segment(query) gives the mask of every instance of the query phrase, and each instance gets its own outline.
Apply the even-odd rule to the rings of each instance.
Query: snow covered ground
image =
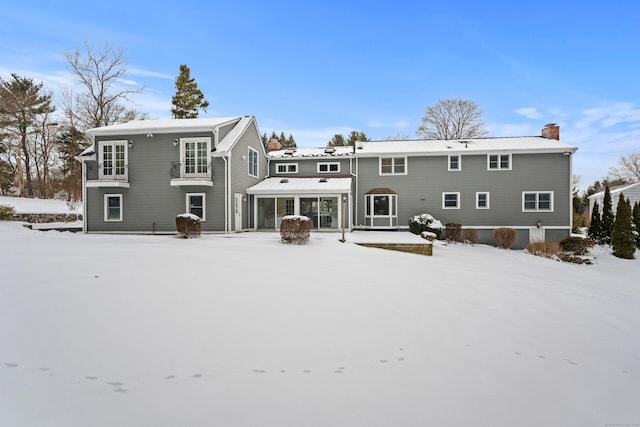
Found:
[[[603,248],[596,248],[596,266],[572,265],[493,247],[435,244],[433,257],[360,247],[352,242],[395,238],[407,242],[418,238],[408,233],[350,233],[342,244],[339,233],[315,233],[304,247],[281,244],[276,233],[248,233],[183,240],[170,236],[89,235],[29,230],[14,222],[0,222],[0,426],[595,426],[640,424],[640,260],[617,260]]]
[[[13,206],[16,213],[50,214],[82,214],[83,209],[82,202],[77,202],[69,203],[63,200],[45,199],[25,198],[0,196],[0,205]]]

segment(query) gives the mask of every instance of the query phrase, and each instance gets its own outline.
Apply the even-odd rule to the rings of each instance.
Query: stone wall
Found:
[[[66,222],[71,222],[83,220],[81,214],[66,213],[60,214],[45,214],[23,213],[15,213],[14,216],[14,220],[18,221],[22,221],[30,223],[43,223]]]

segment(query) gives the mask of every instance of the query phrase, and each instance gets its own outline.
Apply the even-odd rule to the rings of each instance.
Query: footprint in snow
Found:
[[[5,363],[5,366],[8,368],[15,368],[19,367],[19,364],[17,363]]]
[[[90,380],[97,380],[100,378],[96,376],[85,376],[85,379]]]

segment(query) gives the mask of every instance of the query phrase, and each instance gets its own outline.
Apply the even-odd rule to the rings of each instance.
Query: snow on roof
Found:
[[[254,118],[251,116],[243,116],[240,120],[228,134],[220,141],[218,143],[216,150],[218,153],[222,152],[226,152],[230,150],[240,137]]]
[[[427,153],[440,155],[453,153],[462,154],[466,153],[475,154],[490,152],[514,152],[518,151],[531,152],[561,152],[574,153],[578,148],[557,140],[538,136],[528,137],[504,137],[451,140],[393,140],[356,142],[355,155],[364,157],[391,154],[418,155]],[[293,153],[283,150],[272,151],[267,154],[271,157],[275,157],[284,159],[289,158],[312,157],[329,157],[354,156],[354,147],[336,147],[335,154],[327,153],[325,148],[299,148]]]
[[[93,136],[100,136],[130,134],[142,134],[165,133],[179,132],[202,131],[213,131],[214,128],[241,119],[241,117],[227,117],[225,118],[182,119],[137,120],[125,123],[90,129],[86,132]]]
[[[312,193],[310,194],[351,193],[351,178],[290,178],[275,177],[268,178],[248,189],[246,193],[257,195],[289,194]]]
[[[610,189],[610,193],[613,194],[611,195],[620,193],[636,187],[636,186],[640,185],[640,181],[635,183],[613,189]],[[588,199],[603,197],[604,197],[605,191],[601,191],[601,192],[596,193],[588,197]]]

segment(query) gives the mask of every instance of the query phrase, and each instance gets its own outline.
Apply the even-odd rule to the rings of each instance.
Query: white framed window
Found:
[[[280,174],[293,174],[298,172],[298,164],[296,163],[280,163],[276,164],[276,172]]]
[[[460,209],[460,204],[459,200],[460,198],[460,192],[442,192],[442,209]]]
[[[554,208],[553,204],[554,192],[552,191],[537,191],[533,192],[522,192],[522,208],[523,212],[540,211],[552,212]]]
[[[461,156],[459,155],[449,155],[448,158],[448,170],[451,171],[457,171],[461,170]]]
[[[186,212],[198,216],[202,221],[206,221],[206,197],[205,193],[186,193]]]
[[[407,173],[406,163],[407,161],[406,157],[381,157],[379,161],[379,175],[406,175]]]
[[[104,221],[123,221],[122,209],[123,211],[122,198],[122,194],[104,194]]]
[[[488,170],[512,170],[512,161],[511,154],[489,154],[487,157]]]
[[[368,194],[365,196],[366,214],[367,217],[395,217],[397,210],[397,194]]]
[[[258,151],[252,148],[253,147],[248,147],[248,172],[249,176],[256,177],[257,179],[258,175]]]
[[[490,193],[488,192],[476,192],[476,209],[490,209]]]
[[[340,163],[338,162],[321,162],[317,164],[317,172],[320,173],[339,173],[340,171]]]
[[[180,174],[180,178],[205,178],[210,176],[210,163],[211,141],[211,137],[191,137],[180,139],[180,163],[181,161]]]
[[[127,161],[128,153],[126,140],[119,140],[117,141],[106,141],[100,142],[101,149],[99,171],[100,179],[126,179],[127,175]]]

